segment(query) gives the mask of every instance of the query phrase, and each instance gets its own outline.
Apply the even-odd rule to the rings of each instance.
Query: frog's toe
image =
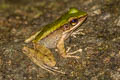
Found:
[[[81,57],[77,56],[76,56],[68,54],[62,57],[67,58],[74,58],[79,59]]]
[[[65,74],[65,72],[58,70],[58,67],[53,67],[53,68],[44,64],[39,66],[41,67],[41,68],[46,70],[51,73],[55,74],[57,72],[58,73]]]
[[[82,51],[82,49],[79,49],[75,51],[69,53],[69,52],[71,48],[68,48],[68,50],[66,52],[71,55],[74,54],[83,52]]]

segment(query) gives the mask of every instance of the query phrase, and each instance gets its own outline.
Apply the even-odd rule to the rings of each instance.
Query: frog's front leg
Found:
[[[67,53],[64,46],[64,42],[65,36],[64,36],[58,41],[57,46],[57,48],[61,56],[65,58],[69,57],[78,58],[80,57],[78,56],[74,56],[70,54],[67,54]]]

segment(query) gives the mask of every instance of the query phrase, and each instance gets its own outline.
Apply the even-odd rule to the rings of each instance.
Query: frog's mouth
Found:
[[[70,33],[68,32],[72,33],[77,27],[78,29],[78,25],[79,26],[84,22],[87,17],[87,15],[84,16],[79,18],[78,19],[78,23],[74,26],[68,30],[63,33],[63,34]]]

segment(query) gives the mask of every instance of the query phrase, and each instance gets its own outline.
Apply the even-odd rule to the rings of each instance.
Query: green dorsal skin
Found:
[[[70,18],[73,17],[78,17],[79,18],[87,14],[85,13],[87,12],[79,11],[79,10],[75,8],[71,8],[70,10],[63,15],[61,16],[63,17],[61,17],[55,21],[50,24],[49,24],[45,26],[44,27],[38,34],[34,40],[33,41],[33,42],[37,42],[42,39],[46,37],[48,35],[53,32],[57,29],[64,25],[64,24],[68,23]]]

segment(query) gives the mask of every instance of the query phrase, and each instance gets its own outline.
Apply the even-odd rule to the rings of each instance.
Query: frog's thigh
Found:
[[[72,56],[74,55],[67,54],[64,46],[64,36],[58,41],[57,48],[61,56],[65,58],[70,57],[79,58],[79,56]]]
[[[52,67],[54,67],[56,65],[56,61],[54,56],[50,50],[43,45],[35,44],[34,43],[35,47],[36,51],[37,50],[39,54],[38,55],[39,57],[37,58],[40,58],[42,62]]]
[[[65,73],[54,68],[53,66],[55,66],[56,62],[54,61],[47,60],[47,56],[45,59],[45,56],[39,54],[42,54],[38,51],[36,51],[30,48],[26,47],[23,48],[23,53],[27,55],[31,60],[32,61],[37,65],[43,69],[49,71],[51,73],[56,74],[53,72],[57,72],[60,73],[65,74]],[[39,48],[41,47],[44,48],[42,46],[39,46]],[[48,61],[48,63],[44,63],[47,62]],[[51,63],[50,64],[50,62],[51,62]],[[53,67],[53,68],[52,69],[52,67]]]
[[[23,53],[27,55],[34,63],[43,69],[47,70],[48,71],[53,73],[53,71],[51,71],[51,68],[45,65],[44,60],[43,56],[44,57],[43,55],[40,55],[40,53],[34,50],[27,47],[24,47],[23,49]],[[42,59],[43,59],[43,60],[42,61]],[[55,64],[54,63],[54,65],[55,65]],[[53,66],[53,65],[52,64],[52,66]]]

